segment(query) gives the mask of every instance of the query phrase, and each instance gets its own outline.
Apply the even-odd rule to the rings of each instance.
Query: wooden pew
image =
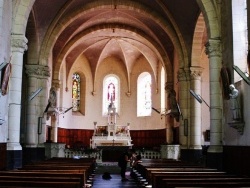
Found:
[[[25,187],[40,188],[38,187],[47,188],[82,188],[78,182],[70,182],[64,181],[58,182],[46,181],[28,181],[16,180],[18,181],[10,180],[0,180],[0,187],[9,187],[7,188],[14,187]]]
[[[151,184],[153,188],[164,188],[187,187],[250,187],[250,177],[244,177],[236,175],[229,174],[225,172],[218,171],[217,169],[212,169],[203,167],[199,165],[195,165],[191,164],[183,163],[179,161],[148,160],[139,164],[138,163],[136,170]]]
[[[79,181],[81,186],[85,185],[87,179],[84,173],[84,171],[80,172],[79,170],[72,171],[51,171],[53,170],[47,171],[33,171],[27,170],[29,171],[23,170],[15,170],[11,171],[1,171],[0,174],[0,180],[2,176],[3,177],[7,177],[5,176],[14,177],[14,176],[21,177],[26,177],[37,178],[35,177],[45,178],[49,177],[52,179],[60,178],[67,179],[65,178],[73,179],[77,178]]]
[[[183,167],[175,168],[164,168],[166,167],[160,168],[149,168],[151,167],[147,168],[146,166],[145,171],[146,171],[145,178],[147,179],[151,179],[152,177],[152,173],[171,172],[217,172],[217,170],[216,169],[204,168],[191,168],[193,167],[187,168],[181,168]]]
[[[66,187],[82,187],[86,184],[88,176],[94,168],[94,164],[93,160],[86,159],[84,160],[60,159],[53,159],[51,160],[44,161],[33,163],[35,164],[25,165],[24,167],[17,170],[5,171],[0,171],[0,187],[16,187],[17,185],[20,187],[61,187],[59,188]]]
[[[199,165],[188,164],[184,163],[179,163],[179,160],[178,163],[172,163],[171,161],[170,165],[168,162],[164,163],[140,163],[137,165],[136,170],[145,178],[147,178],[148,169],[152,168],[157,169],[170,169],[172,168],[175,172],[175,168],[177,170],[178,168],[187,169],[195,169],[193,168],[201,169],[205,169],[205,168]]]
[[[197,180],[193,181],[185,182],[181,181],[171,182],[165,181],[165,183],[164,188],[171,188],[192,187],[208,187],[212,188],[219,187],[225,187],[229,188],[234,187],[240,188],[247,187],[249,188],[250,186],[250,180],[248,181],[236,181],[232,179],[231,181],[229,180],[226,181],[218,180],[214,179],[214,180],[195,181]],[[160,186],[159,188],[161,188]]]
[[[189,175],[190,176],[202,175],[213,176],[218,176],[225,175],[225,172],[211,171],[206,171],[202,169],[202,170],[197,169],[189,170],[183,170],[179,169],[175,171],[173,170],[167,171],[169,170],[157,171],[149,171],[146,179],[147,179],[148,182],[154,186],[152,187],[156,187],[155,185],[163,178],[168,176],[171,175],[179,176],[180,177]]]
[[[193,181],[200,178],[215,178],[219,177],[226,178],[233,178],[238,177],[234,175],[230,175],[223,172],[201,172],[203,173],[197,172],[180,172],[182,173],[176,172],[177,173],[171,172],[163,172],[161,173],[153,173],[152,177],[152,181],[151,183],[152,187],[164,187],[165,184],[162,182],[166,179],[177,179],[179,178],[190,179]]]

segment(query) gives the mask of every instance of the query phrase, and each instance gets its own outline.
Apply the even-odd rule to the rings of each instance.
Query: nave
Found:
[[[112,162],[96,163],[94,158],[81,158],[77,159],[71,158],[54,158],[25,165],[21,168],[14,170],[10,170],[0,171],[0,188],[26,188],[30,187],[35,188],[112,188],[134,188],[138,187],[145,188],[168,188],[207,187],[213,188],[218,187],[250,187],[250,177],[245,175],[239,175],[217,170],[218,169],[209,168],[202,165],[186,163],[187,162],[171,159],[142,159],[132,170],[128,167],[126,175],[129,181],[122,182],[120,176],[120,170],[116,162]],[[107,171],[111,177],[106,179],[102,177]]]
[[[137,182],[130,176],[129,167],[128,170],[126,173],[126,177],[128,178],[128,181],[122,182],[121,179],[120,173],[120,169],[117,165],[117,162],[111,162],[113,163],[108,162],[100,164],[97,165],[95,172],[96,172],[94,177],[93,179],[92,188],[134,188],[139,187]],[[103,177],[102,177],[105,172],[111,173],[110,174],[111,179],[104,180]]]

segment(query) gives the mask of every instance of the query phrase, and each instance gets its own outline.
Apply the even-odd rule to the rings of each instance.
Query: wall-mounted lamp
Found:
[[[72,107],[68,108],[68,109],[64,111],[64,115],[66,113],[74,107]]]
[[[250,84],[250,80],[248,76],[243,72],[239,69],[240,68],[236,66],[234,65],[233,64],[233,68],[241,77],[249,86]]]
[[[29,96],[28,100],[30,101],[40,93],[43,88],[41,87],[35,91],[31,96]]]
[[[204,102],[208,107],[209,109],[210,107],[207,103],[201,96],[197,94],[192,90],[190,88],[190,92],[195,99],[200,103]]]

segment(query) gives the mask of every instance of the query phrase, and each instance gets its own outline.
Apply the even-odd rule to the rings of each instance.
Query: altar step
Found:
[[[135,188],[139,187],[133,178],[130,177],[129,169],[126,173],[126,177],[130,180],[123,182],[121,180],[120,173],[120,169],[117,165],[117,163],[106,163],[104,164],[98,164],[95,173],[96,171],[96,173],[93,179],[92,186],[91,188]],[[111,179],[110,180],[106,180],[102,178],[102,175],[106,172],[110,173],[111,177]]]

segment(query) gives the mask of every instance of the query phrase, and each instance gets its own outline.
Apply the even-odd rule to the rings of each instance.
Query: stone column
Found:
[[[220,73],[222,65],[221,40],[217,39],[209,39],[209,40],[205,46],[206,46],[206,54],[208,54],[210,67],[209,66],[210,72],[210,147],[208,148],[208,152],[213,153],[221,153],[223,152],[222,141],[222,91],[220,81]]]
[[[45,132],[44,117],[43,112],[45,108],[43,104],[46,104],[47,102],[46,98],[47,88],[46,82],[44,82],[49,76],[49,69],[47,66],[37,65],[30,65],[30,64],[25,66],[26,70],[26,74],[28,75],[28,93],[31,94],[35,92],[38,88],[42,87],[42,91],[35,97],[30,101],[27,102],[27,119],[26,140],[26,147],[37,147],[38,143],[43,143],[46,141]]]
[[[59,122],[59,118],[60,118],[58,114],[54,115],[56,116],[51,116],[51,127],[52,129],[51,134],[52,142],[56,142],[55,143],[57,142],[58,130]],[[57,106],[57,108],[60,103],[59,99],[60,97],[59,98],[60,94],[60,80],[53,80],[52,83],[52,88],[53,86],[56,90],[56,94],[57,98],[56,97],[57,103],[56,101]]]
[[[10,76],[9,85],[9,101],[8,124],[8,131],[7,150],[11,151],[15,154],[10,154],[10,156],[8,156],[8,168],[12,168],[21,167],[22,163],[22,161],[21,152],[14,152],[17,151],[21,151],[22,149],[21,145],[20,144],[20,129],[21,107],[21,103],[22,81],[23,58],[23,54],[26,49],[27,51],[27,40],[25,36],[21,35],[12,35],[11,42],[11,48],[12,54],[11,58],[12,72]],[[20,153],[20,156],[16,156],[19,155]]]
[[[188,136],[184,134],[184,122],[185,118],[187,121],[189,118],[189,86],[190,74],[190,70],[182,68],[180,68],[178,72],[178,78],[179,84],[178,82],[179,88],[179,99],[180,111],[181,109],[183,120],[181,117],[180,119],[179,136],[179,140],[181,147],[181,149],[187,149],[189,145],[189,143]]]
[[[190,149],[201,149],[201,125],[201,104],[192,96],[191,95],[191,100],[190,109],[191,113],[190,114]],[[201,93],[201,78],[202,68],[200,67],[192,67],[190,68],[191,72],[191,88],[195,93],[200,95]]]

